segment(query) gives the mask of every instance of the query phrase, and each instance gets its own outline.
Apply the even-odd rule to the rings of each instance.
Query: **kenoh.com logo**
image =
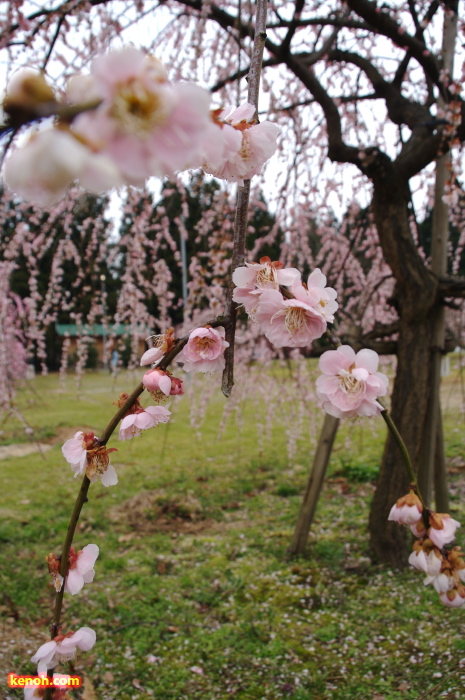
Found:
[[[77,688],[82,686],[82,678],[78,676],[72,676],[65,674],[54,674],[52,678],[44,674],[36,676],[24,676],[13,673],[9,673],[7,678],[8,682],[8,687],[12,688],[23,687],[46,688]]]

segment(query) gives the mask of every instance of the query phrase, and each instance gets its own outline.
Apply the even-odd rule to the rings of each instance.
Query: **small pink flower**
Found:
[[[222,371],[225,365],[224,354],[225,348],[229,346],[228,342],[224,340],[225,334],[224,328],[220,327],[216,329],[209,327],[202,327],[196,329],[190,333],[188,341],[184,348],[178,356],[178,360],[184,363],[183,368],[185,372],[207,372]]]
[[[308,299],[303,300],[298,298],[284,299],[279,291],[272,289],[267,289],[260,295],[258,305],[255,314],[255,319],[270,342],[277,347],[304,347],[309,345],[316,339],[321,337],[326,330],[327,324],[321,312],[312,305]],[[294,284],[292,292],[298,291]]]
[[[171,388],[170,395],[183,395],[184,393],[184,388],[183,381],[178,378],[171,376]]]
[[[426,534],[426,529],[423,520],[421,519],[415,524],[410,526],[411,531],[414,536],[420,538],[425,536]]]
[[[205,137],[204,146],[206,161],[203,165],[205,171],[223,179],[243,185],[243,179],[249,179],[260,171],[262,166],[276,151],[279,128],[273,123],[266,121],[259,124],[254,124],[255,107],[246,103],[231,112],[230,108],[223,110],[217,118],[217,122],[209,130]]]
[[[455,537],[455,533],[458,527],[460,527],[460,523],[447,514],[433,514],[430,517],[430,522],[431,526],[427,531],[429,539],[440,549],[446,544],[452,542]]]
[[[411,526],[416,524],[422,518],[423,507],[421,502],[417,495],[412,490],[408,494],[398,499],[396,503],[392,508],[388,517],[388,520],[397,522],[401,524]]]
[[[94,565],[99,553],[99,547],[94,544],[89,544],[82,549],[77,555],[73,551],[73,557],[70,550],[70,566],[65,581],[65,591],[75,595],[83,588],[84,583],[88,583],[93,581],[95,574]],[[75,550],[72,546],[71,550]]]
[[[368,349],[361,350],[356,354],[350,346],[342,345],[337,350],[325,352],[320,358],[319,365],[323,375],[318,378],[316,384],[318,397],[325,411],[331,415],[339,418],[359,416],[369,416],[378,415],[383,408],[376,399],[387,394],[388,379],[384,374],[377,372],[379,358],[376,352]]]
[[[143,384],[149,392],[162,392],[165,396],[169,396],[171,392],[171,377],[162,370],[153,369],[155,370],[149,370],[144,376],[142,380]]]
[[[457,608],[462,606],[465,602],[465,589],[463,586],[459,586],[446,592],[445,592],[440,595],[440,599],[443,604],[449,607]]]
[[[49,641],[42,645],[31,659],[32,663],[38,663],[37,672],[46,674],[48,669],[54,668],[58,663],[68,661],[73,658],[78,648],[85,651],[89,650],[94,646],[96,639],[96,635],[95,631],[87,627],[82,627],[74,633],[70,632],[66,635],[59,634],[54,640]]]
[[[279,290],[280,285],[285,286],[290,286],[295,282],[300,280],[300,274],[298,270],[294,268],[283,268],[282,263],[278,262],[272,262],[269,257],[262,257],[258,263],[247,263],[243,266],[237,267],[233,274],[233,281],[236,287],[233,293],[233,300],[244,307],[249,316],[253,318],[259,302],[259,297],[262,291],[266,289],[274,289]]]
[[[315,306],[322,314],[327,323],[332,323],[334,320],[334,314],[339,306],[336,301],[337,293],[333,288],[326,287],[326,277],[318,267],[309,276],[307,282],[307,288],[305,298],[312,299]],[[298,299],[304,300],[294,292],[294,285],[292,291]]]
[[[71,466],[76,476],[82,474],[86,471],[87,463],[87,450],[91,448],[94,442],[95,437],[92,432],[83,433],[82,431],[78,431],[73,438],[66,441],[62,447],[62,453],[66,460]]]
[[[435,576],[431,575],[427,576],[424,581],[424,585],[432,584],[438,594],[446,593],[451,590],[455,586],[455,582],[453,576],[449,576],[447,572],[443,572]]]
[[[132,438],[141,434],[141,431],[154,427],[160,423],[164,423],[168,422],[171,412],[163,406],[150,406],[143,411],[125,416],[122,420],[119,433],[119,440],[127,440]]]

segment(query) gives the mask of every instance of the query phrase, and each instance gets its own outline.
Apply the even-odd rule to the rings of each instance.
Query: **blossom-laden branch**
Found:
[[[90,649],[95,642],[95,632],[89,628],[83,628],[75,633],[62,634],[60,624],[64,593],[69,592],[74,595],[79,592],[84,584],[93,580],[95,561],[98,555],[98,547],[90,544],[77,554],[72,546],[75,532],[83,506],[87,501],[90,484],[100,477],[104,486],[117,484],[117,478],[107,456],[113,450],[107,450],[106,444],[121,420],[122,424],[119,437],[124,440],[140,434],[140,430],[154,426],[169,419],[170,412],[162,406],[142,408],[138,399],[146,387],[152,393],[146,377],[156,372],[176,388],[167,395],[181,394],[179,380],[170,376],[167,369],[176,357],[183,361],[186,371],[210,371],[221,370],[224,363],[222,356],[224,349],[224,325],[229,320],[222,315],[176,341],[171,328],[157,339],[157,346],[145,354],[141,361],[141,365],[154,361],[157,365],[156,369],[149,370],[144,379],[129,396],[125,394],[117,403],[118,409],[99,439],[90,432],[84,434],[80,431],[63,445],[63,453],[76,475],[84,474],[71,517],[61,557],[49,553],[47,560],[54,584],[57,589],[50,641],[41,646],[31,660],[38,663],[38,672],[50,672],[59,662],[73,658],[76,648]],[[135,417],[148,415],[151,422],[136,423]],[[166,392],[160,391],[159,386],[155,397],[158,402],[165,398]],[[45,694],[45,700],[50,700],[52,689],[48,688]],[[128,417],[129,424],[123,425]]]

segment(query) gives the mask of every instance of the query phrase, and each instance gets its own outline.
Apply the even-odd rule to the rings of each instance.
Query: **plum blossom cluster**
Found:
[[[15,148],[6,161],[3,172],[6,185],[25,199],[49,206],[61,198],[76,180],[89,192],[100,193],[122,185],[143,186],[147,178],[170,176],[177,171],[201,167],[219,177],[242,184],[244,179],[256,174],[276,150],[278,127],[268,122],[258,124],[255,119],[255,108],[247,103],[234,110],[210,110],[210,92],[197,85],[185,82],[170,83],[165,67],[158,59],[131,46],[95,57],[88,74],[79,74],[70,79],[63,98],[59,99],[42,73],[28,68],[18,71],[9,83],[3,105],[8,127],[17,128],[55,114],[55,125],[35,131],[24,144]]]
[[[388,519],[399,523],[408,526],[416,538],[409,560],[410,564],[426,574],[424,585],[432,584],[439,595],[441,602],[448,607],[461,607],[465,602],[465,564],[460,547],[446,548],[454,539],[456,530],[461,525],[449,515],[436,513],[424,507],[412,488],[408,494],[398,499],[396,503],[392,508]]]
[[[338,307],[336,300],[337,292],[326,285],[326,276],[317,268],[310,274],[306,283],[302,282],[300,272],[294,268],[284,268],[282,263],[278,261],[272,262],[269,257],[262,257],[259,262],[236,268],[233,274],[233,281],[236,286],[232,299],[238,304],[242,305],[253,321],[257,323],[268,340],[277,347],[306,347],[325,333],[328,323],[334,322],[334,314]],[[286,287],[290,288],[285,297],[281,289]]]

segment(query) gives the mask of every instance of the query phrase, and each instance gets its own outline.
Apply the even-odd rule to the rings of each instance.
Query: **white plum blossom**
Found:
[[[77,649],[88,651],[94,646],[96,639],[96,634],[94,630],[88,627],[83,627],[75,632],[71,632],[66,635],[59,635],[54,639],[43,644],[31,658],[31,661],[38,664],[37,669],[37,674],[47,673],[48,669],[54,668],[59,663],[68,661],[74,658]]]
[[[85,583],[89,583],[93,581],[95,574],[94,565],[99,553],[99,547],[94,544],[89,544],[82,549],[75,557],[70,557],[70,566],[65,581],[65,591],[75,595],[82,589]]]

